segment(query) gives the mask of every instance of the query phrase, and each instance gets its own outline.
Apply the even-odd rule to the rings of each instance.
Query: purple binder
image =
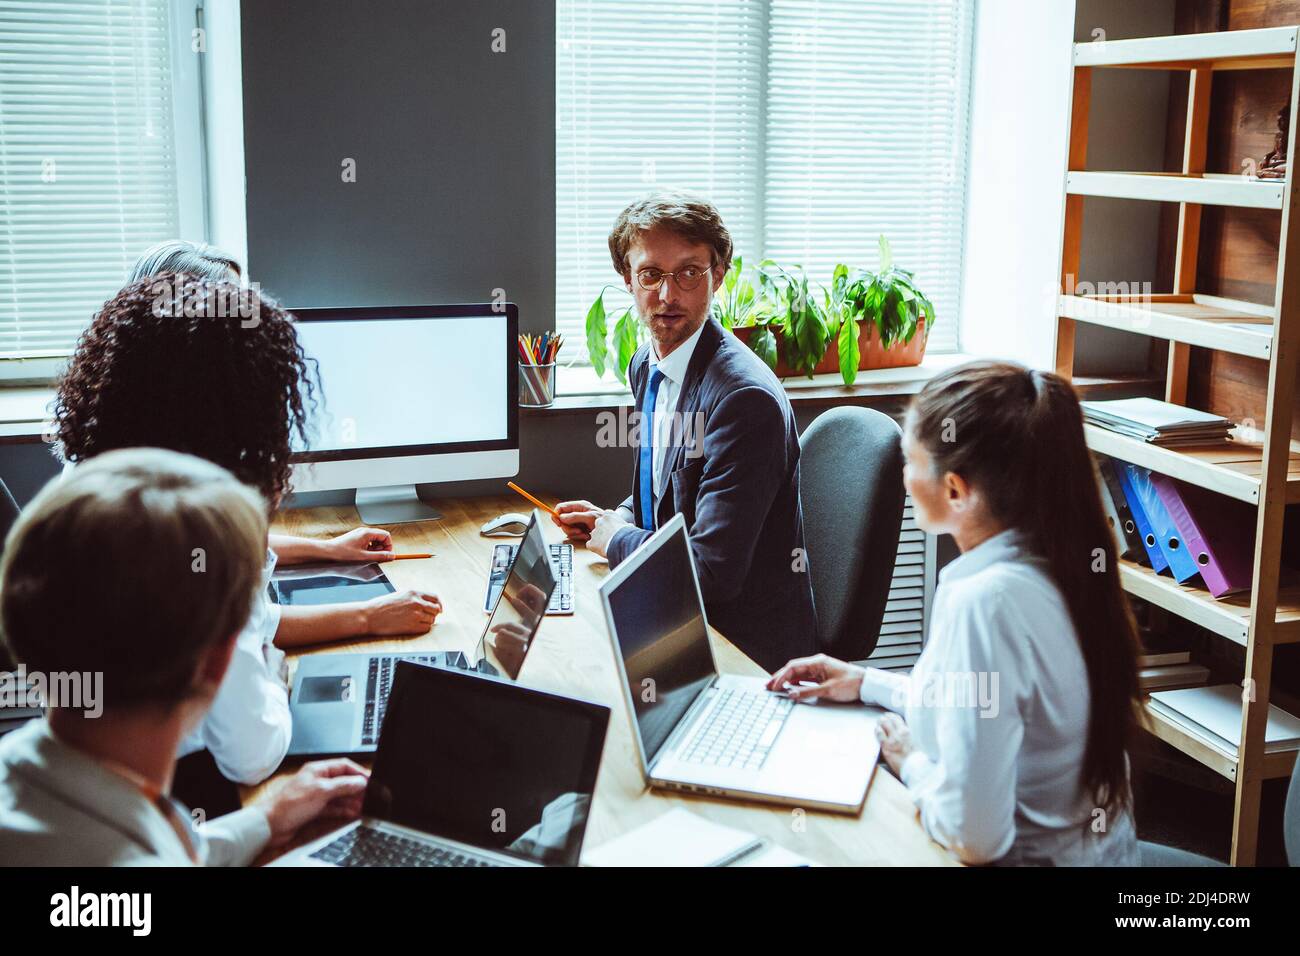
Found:
[[[1152,473],[1152,482],[1182,538],[1182,544],[1195,561],[1202,579],[1213,596],[1217,598],[1231,593],[1250,589],[1252,583],[1253,547],[1256,513],[1252,507],[1193,485],[1177,482],[1167,476]]]

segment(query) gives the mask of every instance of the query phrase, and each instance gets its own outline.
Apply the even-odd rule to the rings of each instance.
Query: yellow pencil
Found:
[[[521,488],[513,482],[508,482],[508,487],[529,501],[533,504],[549,513],[554,517],[559,517],[553,508],[545,504],[532,495]]]

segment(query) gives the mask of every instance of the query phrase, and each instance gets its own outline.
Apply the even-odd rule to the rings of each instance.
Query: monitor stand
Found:
[[[408,484],[381,487],[361,488],[356,489],[355,505],[362,521],[368,525],[387,525],[441,519],[443,515],[418,497],[415,485]]]

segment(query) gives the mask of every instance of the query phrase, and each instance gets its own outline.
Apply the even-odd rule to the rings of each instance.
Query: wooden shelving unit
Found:
[[[1291,774],[1296,753],[1264,754],[1264,744],[1274,645],[1300,641],[1300,586],[1279,587],[1283,520],[1287,504],[1300,502],[1300,455],[1291,450],[1290,438],[1300,344],[1300,220],[1292,181],[1260,181],[1242,176],[1206,173],[1206,144],[1213,73],[1222,71],[1284,68],[1292,71],[1288,157],[1295,158],[1300,75],[1296,62],[1298,27],[1289,27],[1075,44],[1072,101],[1061,262],[1061,289],[1074,290],[1078,274],[1084,198],[1094,196],[1180,204],[1173,292],[1146,298],[1123,295],[1061,295],[1056,312],[1056,370],[1073,378],[1075,331],[1079,322],[1134,332],[1169,341],[1165,401],[1186,404],[1188,362],[1192,346],[1225,351],[1268,362],[1266,417],[1260,442],[1241,438],[1184,448],[1159,448],[1087,425],[1086,438],[1091,449],[1251,504],[1257,509],[1253,583],[1250,593],[1216,601],[1204,588],[1185,586],[1133,562],[1121,561],[1121,579],[1127,591],[1246,648],[1243,686],[1255,689],[1243,705],[1241,733],[1236,754],[1159,713],[1146,703],[1146,726],[1152,734],[1236,783],[1231,860],[1234,865],[1254,864],[1262,780]],[[1176,174],[1087,170],[1087,140],[1092,70],[1102,68],[1183,70],[1189,73],[1186,134],[1182,170]],[[1199,294],[1195,283],[1201,211],[1205,204],[1279,210],[1282,219],[1274,304],[1267,306]]]

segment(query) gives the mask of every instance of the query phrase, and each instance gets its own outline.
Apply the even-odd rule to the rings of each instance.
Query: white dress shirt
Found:
[[[1068,610],[1043,561],[1026,550],[1021,533],[1007,530],[983,542],[942,569],[934,601],[929,640],[909,678],[869,668],[862,684],[862,700],[903,713],[916,748],[902,764],[900,775],[918,807],[925,831],[965,862],[1064,865],[1138,865],[1135,831],[1129,813],[1108,821],[1079,781],[1089,726],[1090,697],[1087,671]]]
[[[209,712],[198,727],[182,742],[179,757],[208,748],[224,777],[239,784],[257,784],[272,774],[286,755],[292,732],[287,688],[282,671],[285,654],[272,644],[280,622],[280,607],[269,600],[267,589],[276,565],[276,554],[268,548],[259,591],[255,596],[247,624],[237,638],[231,662]]]
[[[650,348],[648,375],[657,367],[663,377],[658,388],[653,415],[653,505],[656,509],[670,476],[664,473],[665,450],[693,434],[691,423],[681,422],[675,434],[673,427],[674,413],[677,412],[683,383],[705,323],[701,323],[700,327],[664,359],[659,359],[653,341]],[[702,440],[702,435],[696,435],[696,440]]]

